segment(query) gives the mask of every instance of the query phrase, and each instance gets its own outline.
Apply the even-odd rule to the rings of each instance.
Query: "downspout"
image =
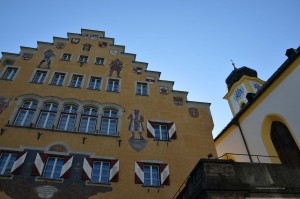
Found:
[[[249,157],[251,163],[253,163],[253,161],[250,154],[249,149],[247,144],[242,130],[239,122],[238,119],[236,119],[232,122],[237,126],[238,126],[239,129],[243,140],[245,146]]]

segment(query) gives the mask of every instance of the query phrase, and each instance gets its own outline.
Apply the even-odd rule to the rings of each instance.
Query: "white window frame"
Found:
[[[67,78],[67,73],[66,72],[58,71],[53,71],[52,75],[49,81],[49,85],[58,86],[64,86],[64,84]],[[57,74],[58,73],[66,75],[64,77],[64,81],[63,79],[62,85],[52,84],[53,79],[56,73]]]
[[[106,85],[106,91],[111,92],[116,92],[117,93],[121,91],[121,79],[119,78],[107,78]],[[117,80],[119,83],[119,87],[118,91],[114,91],[108,90],[109,82],[111,80]]]
[[[71,77],[69,80],[68,84],[70,88],[84,88],[85,76],[84,74],[73,73],[72,72]],[[82,78],[81,84],[80,87],[71,86],[71,83],[74,76],[81,76]]]
[[[45,83],[48,76],[48,71],[47,70],[39,69],[35,69],[30,79],[32,80],[29,82],[39,84],[44,84]],[[46,73],[45,77],[43,82],[35,82],[33,81],[38,72],[41,72]]]
[[[20,70],[20,67],[8,65],[6,65],[2,72],[0,77],[1,77],[0,79],[10,81],[16,80],[15,79],[18,74]],[[7,78],[5,79],[3,78],[8,69],[16,69],[16,71],[13,77],[12,78],[8,78],[7,80]]]
[[[43,175],[42,174],[43,178],[48,178],[50,177],[45,177],[45,174],[46,168],[48,164],[49,159],[51,158],[55,158],[55,159],[51,173],[50,179],[61,179],[59,178],[53,178],[53,177],[55,170],[55,169],[57,165],[57,161],[58,159],[62,159],[64,162],[64,158],[51,156],[48,156],[47,159],[47,161],[45,165]],[[60,171],[61,173],[61,170]]]
[[[0,175],[4,175],[5,172],[10,161],[12,157],[12,154],[16,154],[15,155],[17,154],[13,153],[2,152],[1,154],[0,152],[0,157],[4,154],[9,154],[9,156],[6,161],[4,166],[0,172]]]
[[[71,61],[72,57],[72,54],[70,53],[63,53],[61,57],[61,60],[66,61]],[[69,59],[64,59],[64,55],[69,55]]]
[[[136,81],[135,86],[135,95],[142,96],[149,96],[150,94],[150,86],[148,82],[146,82]],[[146,94],[139,94],[137,93],[138,87],[139,86],[141,85],[146,85],[147,90]]]
[[[102,82],[103,78],[99,76],[90,76],[88,84],[86,88],[90,89],[91,90],[102,90]],[[100,85],[99,89],[93,88],[88,87],[90,86],[90,83],[92,78],[96,79],[100,79]],[[95,88],[95,85],[94,86]]]
[[[160,167],[157,165],[145,164],[143,169],[144,171],[144,180],[145,178],[145,167],[150,167],[150,184],[145,184],[145,181],[144,184],[146,186],[150,186],[159,187],[161,186],[160,177],[161,173],[160,175]],[[153,174],[152,176],[153,172],[153,169],[151,168],[156,167],[158,170],[157,169],[158,173],[158,177],[157,182],[158,180],[158,185],[153,185]]]
[[[78,59],[78,63],[88,63],[89,57],[90,56],[84,55],[79,55]],[[86,57],[84,59],[84,61],[82,61],[82,57]]]
[[[104,57],[96,57],[94,63],[96,65],[104,65],[106,60]],[[97,59],[103,59],[103,62],[101,63],[97,63]]]

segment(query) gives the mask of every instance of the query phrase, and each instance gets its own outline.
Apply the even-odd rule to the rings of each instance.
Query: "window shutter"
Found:
[[[176,132],[176,128],[175,123],[170,123],[166,126],[168,126],[169,139],[176,139],[177,137]]]
[[[155,138],[155,131],[153,127],[154,123],[155,122],[149,121],[147,121],[147,137],[150,138]]]
[[[27,153],[28,152],[22,152],[18,153],[18,154],[15,161],[13,165],[10,173],[12,174],[16,174],[17,175],[21,173],[23,163],[24,163]]]
[[[135,184],[144,184],[144,176],[143,167],[143,163],[141,162],[135,162]]]
[[[73,156],[68,156],[64,158],[64,160],[60,175],[61,178],[69,178],[71,173],[71,169],[73,158]]]
[[[110,163],[110,182],[118,182],[119,174],[119,160],[111,160]]]
[[[80,177],[84,180],[91,180],[92,170],[93,163],[93,159],[91,158],[89,158],[85,157],[84,160],[83,166],[82,177]]]
[[[169,169],[169,165],[167,164],[160,164],[160,173],[161,181],[161,185],[170,185]]]
[[[35,176],[42,176],[45,164],[46,164],[47,159],[47,155],[43,153],[37,153],[32,170],[32,175]]]

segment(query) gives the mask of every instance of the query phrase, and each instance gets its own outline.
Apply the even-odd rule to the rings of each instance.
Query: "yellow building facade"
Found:
[[[105,32],[82,29],[80,34],[69,33],[67,38],[53,37],[53,43],[37,42],[37,48],[22,47],[19,54],[3,52],[1,62],[1,90],[0,125],[1,129],[0,144],[0,198],[15,198],[21,195],[31,198],[172,198],[199,159],[211,154],[216,158],[216,152],[212,135],[213,124],[209,103],[187,101],[187,92],[173,90],[174,81],[160,80],[160,72],[147,70],[147,63],[136,61],[136,55],[125,52],[124,46],[114,44],[114,39],[105,37]]]

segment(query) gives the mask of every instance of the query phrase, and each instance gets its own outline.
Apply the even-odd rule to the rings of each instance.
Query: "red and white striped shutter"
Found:
[[[155,131],[153,127],[154,123],[155,122],[149,121],[147,121],[147,137],[150,138],[155,138]]]
[[[90,158],[85,157],[84,160],[83,164],[82,179],[85,180],[91,180],[92,170],[93,164],[93,160],[94,159]]]
[[[169,165],[167,164],[160,164],[160,173],[161,181],[161,185],[170,185],[169,169]]]
[[[64,160],[60,175],[61,178],[68,178],[70,176],[71,172],[71,170],[70,170],[72,165],[73,157],[74,156],[68,156],[64,158]]]
[[[169,123],[168,126],[169,139],[176,139],[177,138],[176,131],[176,126],[174,122],[173,123]]]
[[[36,158],[34,162],[33,168],[32,171],[32,175],[35,176],[42,176],[43,172],[47,159],[47,155],[43,153],[37,153]]]
[[[13,165],[10,173],[13,174],[20,174],[21,172],[22,166],[25,160],[27,153],[28,152],[22,152],[18,153],[18,154],[15,161]]]
[[[118,182],[119,172],[119,160],[111,160],[110,163],[110,182]]]
[[[141,162],[135,162],[135,184],[144,184],[144,178],[143,163]]]

